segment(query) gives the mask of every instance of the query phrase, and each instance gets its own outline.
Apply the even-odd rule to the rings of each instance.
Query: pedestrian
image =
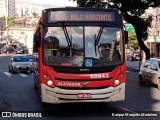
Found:
[[[151,51],[151,57],[154,57],[154,52],[152,48]]]

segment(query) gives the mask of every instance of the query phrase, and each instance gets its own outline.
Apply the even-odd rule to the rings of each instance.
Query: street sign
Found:
[[[155,41],[154,36],[149,36],[147,40],[149,42],[154,42]]]
[[[135,29],[133,25],[129,24],[125,24],[125,29],[126,31],[130,30],[135,31]]]
[[[160,36],[156,36],[156,42],[160,42]]]

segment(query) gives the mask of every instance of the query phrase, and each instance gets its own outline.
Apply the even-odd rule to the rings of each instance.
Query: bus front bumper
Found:
[[[58,88],[58,87],[53,88],[46,86],[48,85],[42,84],[41,85],[41,98],[42,102],[47,103],[57,104],[62,103],[67,103],[84,102],[110,102],[123,101],[125,98],[125,83],[123,83],[116,87],[109,87],[101,89],[97,89],[83,90],[74,90],[74,88],[71,90]],[[91,94],[91,97],[89,98],[80,98],[76,96],[80,93],[87,93]]]

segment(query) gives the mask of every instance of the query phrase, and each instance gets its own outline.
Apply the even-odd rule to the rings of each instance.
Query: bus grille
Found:
[[[55,78],[55,80],[68,81],[98,81],[111,80],[114,78],[112,77],[108,78],[98,79],[80,79],[82,80],[78,79],[69,79],[59,78]]]
[[[111,86],[99,87],[90,87],[78,88],[72,88],[59,86],[58,88],[69,90],[74,90],[72,89],[77,90],[89,90],[96,89],[94,90],[103,89],[110,87]]]

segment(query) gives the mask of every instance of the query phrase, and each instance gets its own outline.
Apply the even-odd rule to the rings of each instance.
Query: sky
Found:
[[[35,10],[36,14],[38,12],[40,15],[41,13],[41,11],[46,8],[52,8],[59,7],[74,6],[76,7],[77,5],[76,0],[74,3],[73,0],[15,0],[16,4],[16,13],[19,15],[21,15],[21,10],[25,11],[26,9],[27,8],[29,12],[30,16]]]

